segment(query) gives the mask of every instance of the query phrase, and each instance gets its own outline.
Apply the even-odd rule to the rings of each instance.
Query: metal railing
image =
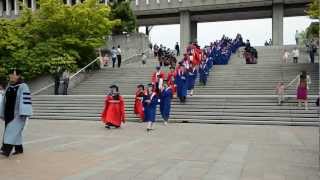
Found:
[[[70,81],[82,72],[84,71],[93,64],[97,61],[101,59],[98,57],[92,61],[87,65],[79,70],[77,72],[70,76]],[[32,93],[32,95],[36,95],[54,86],[55,83],[52,83]],[[142,53],[138,53],[140,54],[136,54],[126,58],[123,61],[124,63],[128,60],[133,58],[137,56],[140,56]],[[144,53],[148,52],[149,50],[148,48],[147,50],[143,52]],[[131,63],[129,62],[128,62],[126,63]],[[60,83],[62,82],[61,80]]]
[[[98,60],[99,60],[99,57],[98,57],[92,61],[87,65],[81,69],[79,70],[74,74],[70,76],[70,80],[71,80],[83,71],[85,70]],[[46,90],[52,87],[52,85],[53,87],[55,83],[52,83],[38,90],[33,93],[32,94],[32,95],[36,95],[44,91],[45,90]],[[62,82],[61,80],[60,83]]]

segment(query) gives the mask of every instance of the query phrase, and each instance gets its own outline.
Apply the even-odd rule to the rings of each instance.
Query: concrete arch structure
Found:
[[[163,25],[166,24],[180,24],[180,41],[181,47],[186,47],[189,42],[197,39],[197,23],[202,22],[209,22],[253,19],[268,18],[272,18],[272,33],[273,45],[283,45],[283,17],[300,16],[305,14],[304,11],[307,4],[311,1],[307,0],[196,0],[132,0],[131,4],[137,17],[139,26]]]

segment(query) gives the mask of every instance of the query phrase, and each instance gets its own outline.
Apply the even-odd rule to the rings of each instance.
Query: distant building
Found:
[[[19,15],[20,10],[22,10],[22,5],[24,4],[29,8],[31,8],[34,12],[38,7],[39,9],[39,5],[37,4],[38,0],[0,0],[0,18],[14,18]],[[65,4],[71,5],[75,5],[75,4],[84,2],[84,0],[63,0]],[[110,4],[111,3],[117,2],[119,0],[97,0],[98,3]]]

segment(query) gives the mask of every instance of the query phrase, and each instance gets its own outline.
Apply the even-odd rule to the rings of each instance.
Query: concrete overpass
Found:
[[[234,20],[258,19],[260,18],[272,18],[272,33],[273,45],[283,45],[283,17],[300,16],[305,15],[304,11],[310,0],[132,0],[131,5],[138,20],[138,25],[141,26],[162,25],[169,24],[180,24],[180,41],[181,47],[185,47],[189,42],[197,39],[197,23],[202,22],[229,21]],[[256,30],[260,30],[258,26]]]

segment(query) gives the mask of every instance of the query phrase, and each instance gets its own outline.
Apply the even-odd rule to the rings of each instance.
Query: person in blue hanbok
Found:
[[[200,76],[199,80],[200,84],[201,85],[205,86],[207,83],[207,78],[209,74],[208,66],[207,65],[206,61],[202,61],[202,62],[199,68],[199,72]]]
[[[162,117],[164,121],[164,124],[167,125],[169,119],[171,108],[171,102],[173,95],[173,91],[170,86],[167,86],[167,83],[164,83],[164,87],[160,95],[160,112]]]
[[[0,119],[3,119],[5,122],[5,127],[3,136],[2,153],[0,153],[8,158],[11,154],[13,149],[16,151],[12,155],[22,154],[23,152],[22,132],[24,128],[25,124],[28,119],[32,114],[32,107],[31,94],[28,85],[22,81],[21,76],[21,71],[16,69],[12,69],[9,73],[10,82],[8,86],[5,91],[3,100],[0,106]]]
[[[144,121],[148,123],[147,127],[147,131],[153,130],[153,125],[156,120],[156,113],[158,102],[158,92],[153,91],[153,86],[152,84],[148,84],[147,94],[143,97],[144,116]]]
[[[193,95],[195,82],[197,78],[198,74],[197,66],[195,66],[190,68],[189,68],[187,77],[188,91],[190,91],[190,93],[189,93],[191,97]]]
[[[187,78],[188,75],[184,65],[181,62],[179,68],[177,71],[176,80],[175,78],[177,89],[177,97],[179,97],[181,103],[185,103],[186,101],[188,85]]]

